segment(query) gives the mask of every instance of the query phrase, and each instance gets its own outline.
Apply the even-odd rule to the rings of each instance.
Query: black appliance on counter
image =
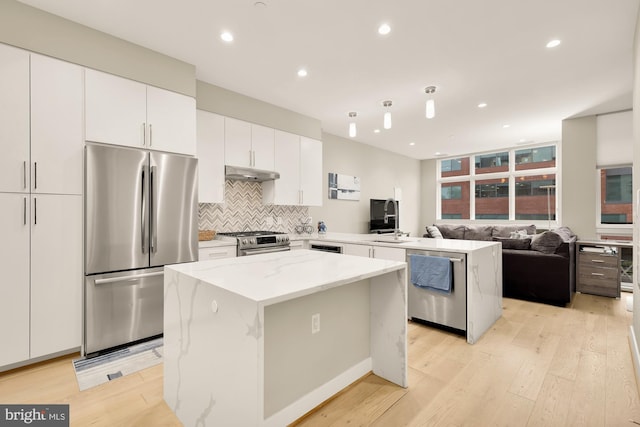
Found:
[[[387,214],[390,216],[387,223],[384,222],[385,214],[384,208],[386,200],[384,199],[370,199],[370,212],[369,233],[392,233],[396,226],[396,218],[398,217],[399,207],[399,201],[398,204],[398,212],[395,212],[395,208],[394,203],[389,203],[387,209]]]
[[[237,245],[237,256],[253,255],[266,253],[287,251],[290,250],[290,242],[288,234],[282,232],[266,231],[247,231],[243,232],[227,232],[217,233],[216,238],[222,240],[234,240]]]

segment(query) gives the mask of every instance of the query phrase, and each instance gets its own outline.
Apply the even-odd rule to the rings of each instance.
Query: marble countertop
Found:
[[[178,264],[164,267],[176,271],[265,305],[269,305],[372,277],[406,268],[406,263],[386,260],[306,250],[272,253],[252,256]]]
[[[323,240],[337,243],[356,244],[362,244],[422,250],[455,251],[467,253],[479,249],[491,246],[499,246],[500,242],[447,239],[438,239],[418,237],[401,237],[399,243],[393,239],[393,235],[383,234],[366,234],[338,233],[330,232],[319,236],[316,232],[311,235],[298,235],[290,234],[290,240]]]

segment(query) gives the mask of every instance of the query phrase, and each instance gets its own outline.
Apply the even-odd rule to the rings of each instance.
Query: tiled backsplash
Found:
[[[294,233],[294,227],[309,218],[308,207],[298,206],[262,205],[262,187],[260,183],[255,182],[235,181],[227,180],[225,188],[225,202],[221,204],[199,203],[199,230],[214,230],[218,232],[225,232],[255,230],[261,230],[280,231],[290,233]]]

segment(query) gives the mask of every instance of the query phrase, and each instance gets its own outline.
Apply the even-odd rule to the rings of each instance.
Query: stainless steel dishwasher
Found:
[[[467,316],[466,259],[466,254],[453,252],[416,250],[408,249],[406,259],[408,266],[408,272],[411,272],[411,255],[418,255],[449,258],[452,266],[453,281],[451,293],[448,294],[416,286],[411,283],[409,273],[408,294],[408,317],[413,320],[435,326],[461,334],[466,335]]]

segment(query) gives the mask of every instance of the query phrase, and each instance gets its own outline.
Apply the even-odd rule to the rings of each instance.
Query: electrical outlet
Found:
[[[314,334],[318,333],[320,330],[320,315],[321,314],[317,313],[312,315],[311,320],[311,333]]]

